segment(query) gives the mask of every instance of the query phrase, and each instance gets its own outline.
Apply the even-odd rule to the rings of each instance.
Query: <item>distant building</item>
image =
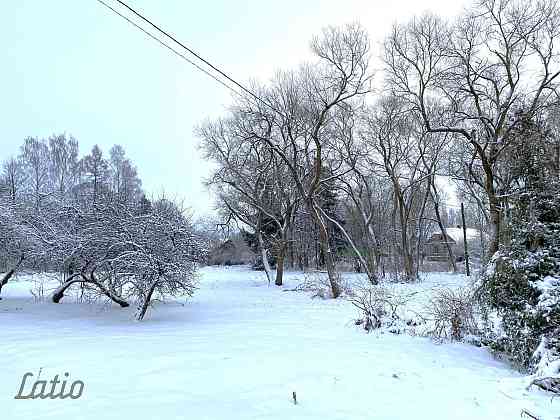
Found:
[[[424,249],[424,255],[427,260],[436,261],[446,261],[448,257],[447,245],[449,244],[457,261],[463,260],[465,248],[463,238],[463,228],[459,226],[455,228],[446,228],[444,236],[439,229],[432,234],[426,243]],[[480,232],[476,229],[468,228],[466,229],[467,239],[467,244],[469,245],[470,251],[472,250],[471,243],[480,238]]]

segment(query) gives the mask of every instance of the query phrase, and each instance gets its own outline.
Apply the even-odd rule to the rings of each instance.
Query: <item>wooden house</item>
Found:
[[[447,244],[451,247],[456,260],[463,260],[465,249],[463,237],[463,231],[462,227],[458,226],[454,228],[445,228],[445,236],[439,229],[431,235],[425,244],[424,251],[424,255],[427,260],[434,261],[446,261],[448,258]],[[467,228],[467,245],[471,248],[470,243],[480,237],[480,233],[477,229]]]

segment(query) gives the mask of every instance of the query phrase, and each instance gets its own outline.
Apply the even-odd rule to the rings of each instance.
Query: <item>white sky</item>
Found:
[[[199,156],[192,128],[204,119],[221,115],[231,96],[224,87],[174,55],[93,0],[20,0],[0,2],[0,50],[3,54],[0,70],[2,85],[0,137],[0,161],[15,154],[26,136],[47,137],[53,133],[66,132],[79,139],[81,152],[85,153],[97,142],[105,152],[115,143],[122,144],[138,168],[147,192],[156,194],[162,191],[183,200],[199,214],[209,211],[213,201],[200,182],[207,173],[207,165]],[[267,80],[278,69],[292,68],[309,57],[309,40],[325,26],[359,21],[367,28],[373,41],[374,53],[378,53],[377,43],[381,42],[395,21],[404,22],[414,15],[429,10],[448,17],[457,14],[465,3],[461,1],[365,0],[205,1],[195,2],[185,1],[127,0],[130,4],[241,82],[253,79]]]

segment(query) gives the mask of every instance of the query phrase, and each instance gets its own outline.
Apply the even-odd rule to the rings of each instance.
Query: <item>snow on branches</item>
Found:
[[[83,283],[93,287],[123,307],[128,305],[128,299],[132,298],[139,303],[138,319],[144,317],[155,293],[174,295],[183,294],[192,295],[195,285],[195,275],[197,264],[203,257],[204,251],[194,232],[189,219],[177,205],[165,198],[153,202],[149,212],[139,212],[125,205],[99,205],[86,210],[71,206],[64,206],[59,209],[57,222],[67,228],[51,228],[52,235],[48,240],[53,257],[58,259],[68,275],[67,280],[53,293],[53,301],[58,302],[62,299],[67,288],[76,283]]]

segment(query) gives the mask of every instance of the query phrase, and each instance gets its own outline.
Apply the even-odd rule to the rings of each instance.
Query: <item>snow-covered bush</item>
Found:
[[[457,289],[445,288],[435,291],[427,307],[427,315],[433,323],[433,329],[428,333],[437,338],[442,338],[460,340],[470,334],[476,334],[478,331],[475,312],[475,302],[472,291],[466,287]]]
[[[325,273],[312,271],[304,274],[304,280],[293,290],[296,291],[312,292],[312,298],[318,297],[322,299],[328,299],[333,297],[332,290],[329,280]],[[345,296],[352,296],[354,293],[350,282],[338,273],[337,276],[337,282],[340,288],[341,294]]]
[[[356,325],[361,325],[368,332],[374,329],[380,328],[383,326],[390,327],[403,318],[403,311],[405,306],[413,295],[405,294],[394,289],[378,285],[358,289],[348,300],[360,311],[360,317],[355,321]]]
[[[517,365],[537,375],[560,376],[560,183],[556,180],[536,183],[534,188],[521,194],[515,199],[513,217],[511,245],[503,248],[494,255],[481,282],[481,296],[490,309],[497,311],[501,321],[499,327],[493,329],[492,346],[495,350],[505,354]]]

